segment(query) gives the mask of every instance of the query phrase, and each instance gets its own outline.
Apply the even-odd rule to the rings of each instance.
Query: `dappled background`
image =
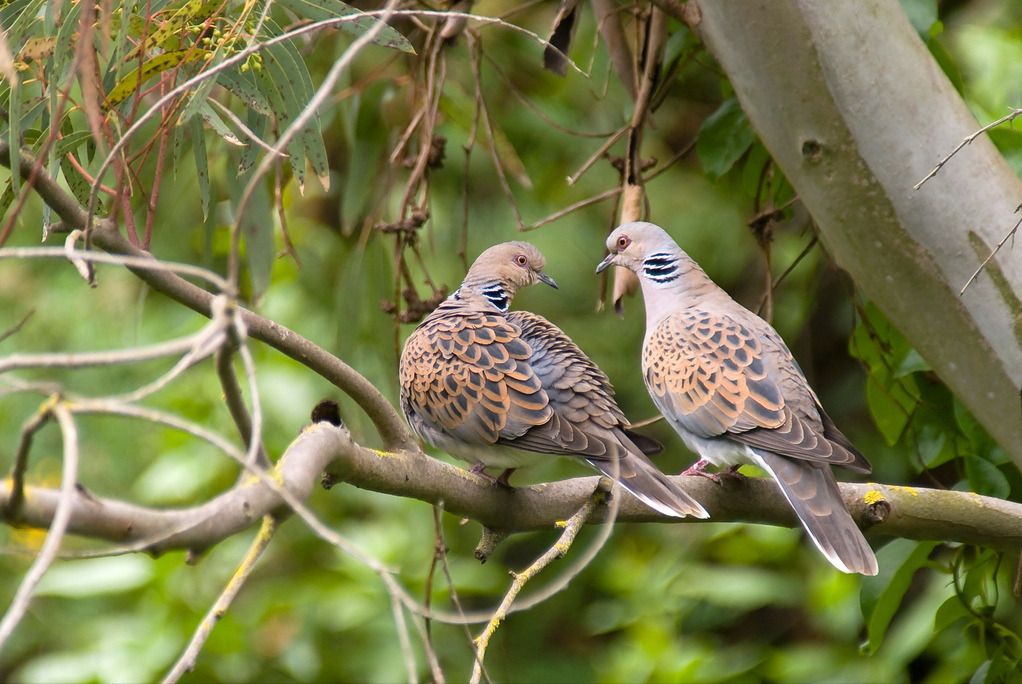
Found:
[[[529,288],[512,305],[544,315],[565,330],[610,376],[624,412],[636,423],[656,416],[638,371],[643,325],[642,300],[625,298],[622,321],[595,269],[618,214],[614,195],[521,233],[559,211],[619,186],[620,172],[601,158],[571,185],[567,182],[632,114],[632,102],[612,68],[591,11],[584,10],[570,56],[576,65],[563,78],[542,67],[542,43],[500,25],[477,25],[441,50],[444,79],[431,138],[444,151],[430,160],[428,194],[414,193],[429,219],[410,238],[380,229],[409,215],[401,200],[423,137],[402,135],[421,107],[424,62],[384,46],[368,46],[344,74],[320,116],[330,189],[307,172],[302,193],[289,165],[278,167],[263,188],[269,209],[279,188],[279,208],[258,214],[264,238],[247,239],[243,288],[249,307],[327,348],[396,402],[399,347],[411,329],[398,254],[423,301],[443,285],[453,292],[474,256],[493,243],[524,238],[539,247],[560,290]],[[596,560],[564,591],[527,612],[514,614],[497,630],[485,664],[493,681],[965,681],[990,659],[1020,656],[1018,599],[1012,596],[1017,556],[896,539],[879,549],[880,577],[843,576],[826,563],[798,530],[711,521],[706,524],[620,524]],[[964,489],[1019,501],[1022,482],[1015,467],[849,278],[833,265],[807,214],[738,109],[726,77],[687,27],[672,20],[658,102],[646,129],[640,157],[655,163],[647,173],[648,214],[741,303],[771,316],[835,422],[870,459],[876,482]],[[179,551],[154,559],[138,554],[57,562],[0,659],[0,678],[12,681],[140,681],[159,677],[169,668],[244,554],[255,531],[225,540],[192,566]],[[292,520],[287,522],[199,657],[193,681],[396,681],[406,676],[388,596],[377,575]],[[33,311],[19,331],[0,342],[0,353],[113,349],[156,342],[199,330],[207,320],[154,293],[120,267],[100,266],[95,290],[62,260],[5,260],[0,271],[0,329],[7,330]],[[93,494],[160,507],[192,505],[234,485],[239,466],[204,442],[159,426],[112,416],[82,416],[79,482]],[[148,189],[160,185],[148,248],[159,258],[226,270],[242,149],[203,126],[206,160],[197,166],[191,134],[168,147],[159,180],[154,152],[140,165],[131,206],[140,234],[147,218]],[[904,1],[909,16],[983,125],[1002,116],[1022,95],[1022,25],[1012,2],[941,2]],[[446,605],[448,584],[433,562],[438,537],[429,505],[341,485],[312,495],[309,504],[326,523],[388,566],[419,596],[431,582],[434,604]],[[282,453],[322,397],[336,398],[357,442],[380,448],[373,425],[349,398],[306,367],[259,343],[253,345],[263,409],[265,446],[274,457]],[[555,540],[555,532],[513,535],[484,566],[472,557],[481,526],[446,514],[441,517],[451,575],[464,606],[490,608],[506,590],[509,571],[524,568]],[[234,428],[210,359],[146,401],[229,435]],[[130,391],[170,368],[167,361],[73,371],[18,371],[17,381],[54,380],[75,393],[102,395]],[[8,603],[44,532],[3,527],[0,596]],[[39,407],[40,395],[0,389],[0,466],[9,467],[23,422]],[[558,7],[483,0],[471,12],[507,20],[545,38]],[[353,38],[326,29],[294,42],[316,85]],[[472,665],[471,647],[462,627],[432,624],[432,641],[450,679],[460,680]],[[56,487],[60,478],[60,434],[52,427],[35,437],[28,482]],[[23,208],[7,203],[8,247],[39,244],[43,207],[32,195]],[[645,430],[667,446],[657,462],[670,474],[694,461],[669,426],[657,422]],[[562,460],[512,476],[515,485],[590,474],[581,466]],[[1022,170],[1022,134],[1004,127],[991,135],[1016,171]],[[391,21],[423,53],[428,17]],[[95,541],[66,539],[67,554],[96,550]],[[491,133],[477,117],[477,88],[485,102]],[[636,41],[636,23],[622,10],[624,35]],[[224,91],[216,96],[243,116],[244,107]],[[576,544],[588,544],[596,531],[585,530]],[[160,135],[155,121],[140,138]],[[297,17],[280,9],[282,27]],[[508,189],[495,168],[490,139]]]

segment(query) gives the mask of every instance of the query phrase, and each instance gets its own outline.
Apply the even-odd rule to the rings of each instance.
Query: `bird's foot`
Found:
[[[494,477],[483,471],[487,466],[480,462],[472,466],[469,471],[470,472],[481,477],[489,482],[511,488],[513,488],[509,481],[509,477],[516,470],[513,468],[505,469],[498,477]]]
[[[719,473],[713,473],[707,472],[706,468],[710,465],[710,461],[705,459],[701,459],[681,473],[682,476],[702,476],[720,485],[722,476],[744,479],[744,475],[738,472],[740,465],[730,465]]]
[[[513,489],[509,482],[509,478],[516,469],[514,468],[508,468],[503,471],[495,480],[496,483],[504,486],[508,488]]]

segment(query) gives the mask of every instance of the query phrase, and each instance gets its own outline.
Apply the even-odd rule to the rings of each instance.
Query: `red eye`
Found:
[[[519,254],[515,259],[515,261],[518,265],[523,267],[528,265],[528,257],[523,254]]]
[[[622,249],[628,247],[631,241],[627,236],[621,235],[617,240],[617,248]]]

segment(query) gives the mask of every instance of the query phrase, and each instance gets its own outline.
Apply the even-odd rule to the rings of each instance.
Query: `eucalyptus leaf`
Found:
[[[700,128],[696,145],[696,151],[710,180],[716,180],[728,172],[750,147],[756,138],[749,121],[741,107],[736,96],[731,96],[721,104],[719,108],[703,122]]]
[[[860,600],[863,615],[866,621],[867,640],[859,649],[866,655],[874,655],[881,645],[890,623],[896,614],[917,570],[926,565],[928,557],[939,542],[934,541],[920,542],[904,539],[896,539],[876,552],[879,569],[877,576],[863,577]]]

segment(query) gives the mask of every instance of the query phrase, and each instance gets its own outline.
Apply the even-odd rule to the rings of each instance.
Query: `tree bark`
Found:
[[[325,469],[329,485],[343,482],[367,490],[441,504],[446,512],[478,521],[488,530],[509,533],[555,528],[581,508],[597,487],[599,476],[508,488],[417,451],[381,452],[358,445],[346,430],[321,422],[303,432],[279,459],[270,476],[299,501],[305,501]],[[200,553],[286,506],[282,497],[260,480],[249,478],[207,502],[190,508],[158,510],[78,492],[72,503],[69,533],[125,544],[136,550],[157,554],[180,548]],[[843,499],[858,524],[871,535],[957,542],[1005,550],[1022,549],[1022,504],[963,492],[892,486],[873,483],[840,483]],[[617,522],[746,522],[797,527],[799,522],[776,484],[771,479],[724,477],[720,485],[702,477],[676,476],[671,479],[703,504],[712,517],[706,521],[663,516],[623,491]],[[8,510],[12,491],[0,488],[0,510],[8,524],[45,528],[52,522],[60,494],[58,490],[31,486],[17,511]],[[607,506],[592,513],[589,524],[606,521]]]
[[[1022,420],[1019,391],[1022,380],[1022,262],[1007,244],[961,297],[958,292],[1016,222],[1015,210],[1022,198],[1022,184],[985,135],[965,148],[918,190],[913,189],[957,144],[980,127],[907,19],[897,0],[867,0],[845,3],[816,0],[698,0],[703,16],[697,31],[726,72],[751,123],[817,223],[829,251],[1008,453],[1022,468]]]

